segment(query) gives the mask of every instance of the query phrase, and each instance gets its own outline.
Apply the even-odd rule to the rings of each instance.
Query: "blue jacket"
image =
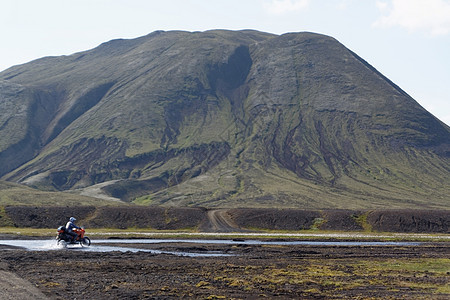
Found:
[[[70,233],[74,228],[80,229],[80,227],[76,226],[73,222],[69,221],[68,223],[67,221],[66,228]]]

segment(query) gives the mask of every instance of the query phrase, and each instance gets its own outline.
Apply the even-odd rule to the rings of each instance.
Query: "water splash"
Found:
[[[83,247],[79,244],[70,244],[62,243],[58,244],[56,240],[0,240],[0,245],[3,245],[20,248],[31,251],[47,251],[70,250],[74,250],[88,252],[112,252],[116,251],[121,252],[144,252],[156,254],[168,254],[180,256],[197,257],[208,257],[231,256],[231,254],[213,253],[197,253],[185,252],[165,251],[149,249],[142,249],[138,248],[114,246],[96,245],[92,245],[88,247]],[[116,241],[117,242],[121,242],[124,240]]]
[[[59,243],[55,240],[50,240],[46,241],[43,241],[43,243],[41,247],[40,247],[42,251],[53,250],[59,250],[64,249],[66,248],[66,244],[63,242]]]

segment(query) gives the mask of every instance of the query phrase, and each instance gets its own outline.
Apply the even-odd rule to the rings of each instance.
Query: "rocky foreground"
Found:
[[[29,282],[50,299],[258,299],[340,299],[344,298],[381,299],[448,299],[450,295],[448,284],[450,280],[450,248],[448,243],[421,244],[416,246],[305,246],[183,244],[148,244],[153,249],[172,251],[219,252],[234,255],[221,257],[187,257],[163,254],[120,252],[98,253],[68,250],[37,252],[14,249],[0,252],[0,274],[12,274]],[[33,286],[29,298],[37,293]],[[1,277],[0,283],[5,284]]]

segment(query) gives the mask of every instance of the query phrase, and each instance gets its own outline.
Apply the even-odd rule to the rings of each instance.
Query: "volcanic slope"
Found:
[[[226,207],[381,208],[448,208],[450,187],[450,128],[425,110],[411,97],[358,56],[331,37],[307,32],[276,35],[249,30],[239,31],[214,30],[205,32],[159,31],[133,40],[113,40],[91,50],[67,56],[44,58],[3,71],[0,75],[0,162],[2,179],[26,184],[43,190],[81,190],[100,183],[105,194],[129,202],[158,205]]]

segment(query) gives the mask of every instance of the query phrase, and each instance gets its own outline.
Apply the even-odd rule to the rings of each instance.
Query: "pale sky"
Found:
[[[44,56],[67,55],[93,48],[104,42],[118,38],[133,38],[145,35],[156,30],[173,30],[202,31],[212,29],[251,29],[278,34],[307,31],[325,34],[335,38],[364,59],[408,93],[425,108],[450,126],[450,0],[156,0],[0,0],[0,71],[14,65],[25,63]]]

